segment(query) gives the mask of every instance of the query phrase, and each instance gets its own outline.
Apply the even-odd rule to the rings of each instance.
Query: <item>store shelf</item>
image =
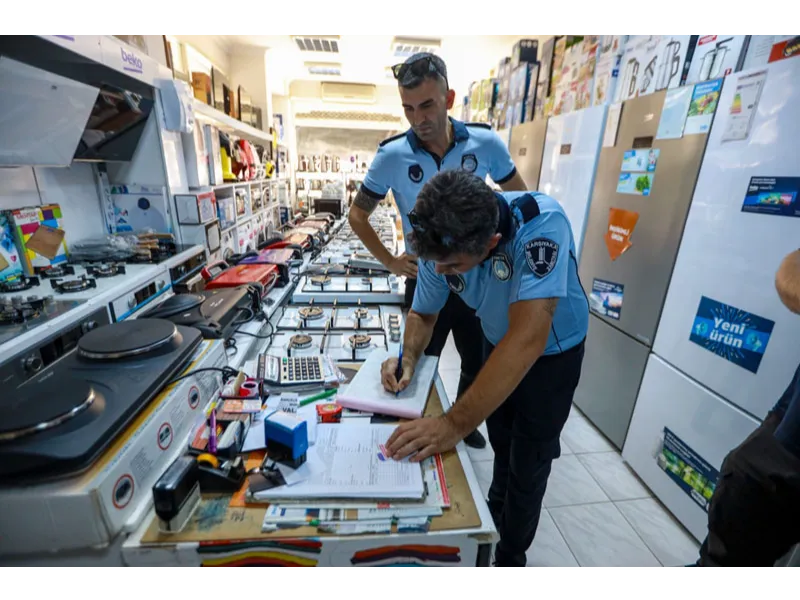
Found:
[[[304,172],[298,171],[294,174],[299,178],[314,180],[332,180],[339,179],[343,176],[343,172]]]
[[[243,181],[225,183],[216,185],[211,187],[215,190],[238,187],[246,187],[254,185],[267,185],[275,181],[271,179],[267,179],[263,180]]]
[[[194,110],[196,115],[199,120],[209,121],[224,131],[229,132],[253,142],[261,144],[272,144],[272,135],[266,132],[257,129],[223,113],[216,109],[195,98],[194,101]]]

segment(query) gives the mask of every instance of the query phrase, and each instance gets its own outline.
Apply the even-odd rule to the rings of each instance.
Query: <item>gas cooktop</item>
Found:
[[[336,303],[329,305],[311,303],[307,305],[288,305],[284,307],[277,324],[278,330],[317,331],[350,331],[374,329],[384,331],[391,326],[392,341],[399,341],[399,335],[401,320],[401,312],[399,307],[378,305],[349,305]]]
[[[59,300],[51,296],[40,297],[36,295],[5,297],[0,294],[0,345],[5,343],[32,329],[63,315],[82,304],[84,300]]]
[[[41,480],[76,474],[90,467],[93,463],[134,418],[184,366],[202,340],[198,330],[158,319],[142,319],[111,324],[95,329],[79,338],[77,349],[12,392],[3,394],[0,400],[0,483],[7,484]]]

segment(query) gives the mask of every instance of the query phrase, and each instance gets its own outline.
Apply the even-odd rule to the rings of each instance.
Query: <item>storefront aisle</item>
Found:
[[[562,456],[555,461],[546,494],[538,532],[528,555],[528,566],[680,566],[695,562],[699,545],[661,505],[625,464],[616,449],[574,407],[561,438]],[[457,389],[460,360],[450,337],[440,362],[440,373],[448,394],[452,399]],[[488,446],[483,450],[468,449],[478,477],[485,494],[491,482],[493,453]],[[485,423],[480,431],[487,437]]]

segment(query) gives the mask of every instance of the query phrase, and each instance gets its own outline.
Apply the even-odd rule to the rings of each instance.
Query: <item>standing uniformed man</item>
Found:
[[[459,295],[468,306],[476,310],[484,333],[485,361],[473,384],[444,416],[418,419],[397,427],[385,446],[395,460],[414,454],[415,461],[450,449],[485,418],[495,458],[488,503],[500,536],[495,555],[497,566],[526,566],[526,553],[535,535],[552,460],[560,456],[560,434],[570,412],[573,395],[579,381],[588,324],[588,301],[580,284],[571,227],[561,206],[553,199],[540,193],[495,193],[482,180],[460,169],[437,174],[425,184],[409,217],[413,230],[412,245],[420,260],[418,282],[412,308],[406,321],[402,366],[395,357],[383,362],[382,383],[388,391],[404,390],[413,377],[415,366],[433,333],[438,314],[445,306],[451,293]]]
[[[406,276],[406,304],[410,305],[415,290],[417,271],[416,257],[406,253],[396,257],[386,249],[369,222],[369,216],[391,188],[401,214],[406,240],[411,232],[411,226],[406,215],[412,208],[420,189],[435,173],[449,169],[460,169],[483,178],[488,175],[505,190],[525,190],[525,185],[501,139],[486,124],[468,124],[448,118],[447,111],[453,106],[455,91],[449,89],[445,63],[438,57],[429,53],[419,53],[393,68],[406,117],[412,126],[408,131],[382,142],[349,212],[350,225],[372,255],[394,274]],[[473,310],[466,306],[457,295],[452,294],[441,312],[426,354],[440,356],[451,330],[462,362],[457,398],[468,388],[480,368],[482,350],[473,341],[480,336],[480,326]],[[472,447],[483,448],[486,442],[476,429],[464,439]]]

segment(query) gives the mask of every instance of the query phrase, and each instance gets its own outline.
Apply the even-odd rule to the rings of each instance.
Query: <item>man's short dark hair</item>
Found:
[[[404,72],[402,77],[396,76],[399,86],[406,89],[413,89],[419,86],[427,79],[432,79],[440,82],[445,92],[449,89],[449,85],[447,77],[447,69],[443,60],[439,57],[431,53],[425,52],[421,52],[413,55],[403,62]],[[409,66],[426,59],[433,64],[433,69],[428,68],[424,72],[420,73]]]
[[[425,260],[442,260],[459,252],[478,257],[483,253],[490,238],[496,232],[499,219],[499,210],[495,193],[481,178],[462,170],[454,169],[438,173],[425,184],[419,194],[413,211],[409,216],[412,226],[411,242],[414,253]]]

